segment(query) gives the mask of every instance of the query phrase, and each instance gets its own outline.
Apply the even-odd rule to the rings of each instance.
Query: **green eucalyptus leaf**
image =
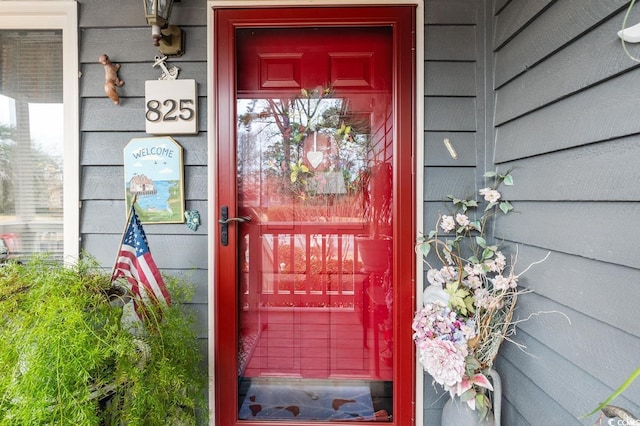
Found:
[[[513,210],[513,206],[507,201],[504,201],[499,204],[499,206],[500,210],[505,214],[506,214],[510,211]]]
[[[471,388],[463,393],[460,397],[460,399],[463,403],[464,402],[468,401],[476,397],[476,393],[475,389]]]
[[[472,223],[471,221],[469,227],[479,232],[483,231],[481,225],[479,221],[473,221]]]
[[[480,420],[484,420],[487,416],[489,411],[489,407],[487,403],[488,399],[485,400],[486,396],[482,394],[479,394],[475,396],[476,402],[476,406],[479,412],[479,418]]]
[[[484,211],[488,211],[496,205],[496,203],[494,202],[488,204]]]
[[[494,177],[497,176],[497,173],[494,171],[489,171],[487,172],[482,176],[486,178],[490,177]]]
[[[480,362],[473,356],[470,355],[465,358],[465,360],[467,367],[471,369],[471,373],[475,374],[476,370],[480,368],[481,366]],[[473,374],[469,374],[470,376]]]
[[[475,238],[476,242],[480,247],[485,248],[487,247],[487,243],[485,239],[484,238],[480,236],[476,236]]]
[[[424,243],[419,245],[419,253],[426,257],[427,256],[431,249],[431,245],[427,243]]]
[[[506,174],[508,175],[505,175],[503,180],[504,184],[508,186],[512,186],[514,184],[513,179],[513,178],[510,174]]]
[[[482,254],[482,258],[485,259],[490,259],[494,254],[493,250],[492,250],[489,248],[485,248],[485,249]]]

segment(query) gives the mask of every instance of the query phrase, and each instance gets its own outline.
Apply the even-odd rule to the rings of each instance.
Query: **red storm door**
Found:
[[[413,7],[326,7],[279,9],[215,9],[214,89],[217,166],[215,208],[220,220],[215,247],[215,351],[216,421],[218,425],[340,423],[380,421],[403,426],[412,424],[414,404],[414,352],[411,340],[414,287],[413,83]]]

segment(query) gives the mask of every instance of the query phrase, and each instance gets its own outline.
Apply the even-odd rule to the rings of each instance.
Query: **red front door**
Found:
[[[413,82],[413,7],[333,8],[257,9],[220,9],[215,11],[215,119],[217,132],[217,199],[214,207],[223,221],[214,250],[216,258],[215,296],[216,420],[218,425],[327,422],[380,421],[407,426],[413,417],[413,351],[411,336],[414,285]]]

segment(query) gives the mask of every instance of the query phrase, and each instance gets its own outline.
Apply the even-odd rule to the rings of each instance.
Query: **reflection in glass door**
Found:
[[[393,118],[391,83],[391,28],[264,29],[241,29],[236,31],[238,64],[236,114],[237,202],[239,215],[252,217],[250,222],[239,224],[238,351],[238,419],[261,421],[390,421],[393,415],[393,308],[392,232]]]

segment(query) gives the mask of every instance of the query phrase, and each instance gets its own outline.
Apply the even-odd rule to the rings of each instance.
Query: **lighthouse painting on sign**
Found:
[[[164,136],[163,137],[133,138],[124,148],[124,162],[126,211],[128,212],[135,195],[135,205],[136,211],[142,223],[184,223],[184,193],[183,170],[182,148],[172,137]]]

